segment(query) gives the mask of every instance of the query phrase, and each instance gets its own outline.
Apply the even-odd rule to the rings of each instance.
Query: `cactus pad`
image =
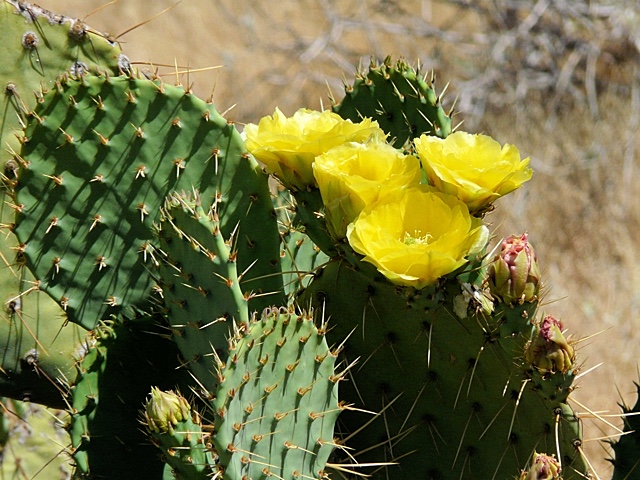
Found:
[[[569,388],[555,391],[552,399],[538,392],[531,368],[524,361],[524,349],[531,332],[529,317],[533,316],[535,304],[499,309],[492,315],[482,311],[472,300],[472,279],[464,284],[453,278],[438,286],[415,290],[393,286],[363,263],[355,267],[343,260],[330,262],[314,279],[300,301],[304,306],[311,302],[331,319],[328,337],[333,343],[342,340],[355,328],[344,349],[347,361],[360,360],[352,370],[353,376],[341,389],[343,400],[382,414],[380,421],[372,423],[346,443],[356,451],[371,449],[365,454],[355,456],[359,462],[400,462],[376,473],[375,478],[456,478],[475,479],[506,478],[520,471],[536,448],[556,452],[556,442],[562,453],[567,479],[581,477],[575,471],[584,472],[585,468],[572,442],[579,437],[577,420],[565,403]],[[351,433],[365,423],[358,413],[348,412],[341,419]]]
[[[216,367],[212,350],[217,349],[222,356],[226,355],[228,334],[234,322],[245,323],[248,319],[248,303],[240,288],[236,262],[237,253],[232,249],[233,239],[225,239],[220,230],[220,222],[216,209],[205,211],[196,192],[193,198],[176,194],[169,196],[162,211],[162,218],[157,231],[160,249],[156,255],[159,265],[160,282],[174,339],[183,356],[184,361],[202,385],[209,390],[214,390],[217,386],[213,373]]]
[[[622,405],[623,414],[627,414],[624,429],[625,435],[621,436],[619,440],[613,443],[613,449],[615,453],[615,459],[610,460],[614,466],[614,472],[612,480],[624,480],[637,478],[640,474],[640,384],[635,384],[638,395],[638,399],[634,406]]]
[[[29,270],[23,267],[18,241],[12,233],[3,232],[0,241],[0,299],[2,303],[0,313],[0,396],[44,404],[48,406],[62,409],[66,406],[64,397],[66,390],[64,378],[74,372],[74,353],[86,333],[75,325],[65,325],[66,319],[63,311],[46,293],[42,292]],[[7,205],[0,205],[0,223],[5,224],[12,222],[13,212]]]
[[[148,316],[132,321],[121,319],[100,324],[92,333],[92,337],[87,340],[84,357],[77,362],[77,376],[71,389],[72,397],[71,419],[69,429],[71,440],[71,452],[76,468],[76,478],[117,478],[122,479],[161,478],[164,466],[157,455],[158,451],[148,440],[141,430],[131,426],[139,424],[139,412],[152,385],[164,389],[171,389],[184,382],[187,369],[179,369],[177,349],[174,344],[161,336],[163,329],[157,325],[157,320]]]
[[[279,278],[270,274],[279,269],[277,228],[269,196],[266,177],[245,149],[237,131],[208,104],[181,88],[131,76],[87,75],[76,79],[63,77],[31,114],[20,159],[23,167],[16,188],[15,208],[18,212],[15,231],[24,246],[27,264],[41,280],[41,287],[63,306],[70,320],[90,329],[100,320],[128,305],[144,306],[153,281],[147,271],[155,261],[152,255],[152,226],[157,220],[166,195],[175,190],[198,188],[206,208],[217,201],[222,231],[228,237],[235,229],[240,272],[258,259],[244,279],[267,276],[268,280],[248,287],[276,291],[282,288]],[[261,226],[259,237],[254,234],[256,224]]]
[[[412,67],[403,60],[399,60],[394,64],[388,56],[383,63],[372,62],[367,72],[358,71],[354,85],[346,85],[346,94],[341,102],[333,105],[333,110],[343,118],[358,122],[367,117],[374,119],[384,131],[388,133],[394,146],[400,148],[408,141],[425,133],[445,138],[451,131],[451,119],[442,108],[440,96],[435,92],[433,83],[422,76],[419,70]]]
[[[342,408],[337,399],[337,383],[341,376],[335,372],[335,355],[327,345],[323,333],[315,327],[311,318],[305,314],[298,316],[286,311],[264,311],[263,316],[238,327],[236,336],[232,339],[229,357],[225,365],[220,365],[220,385],[214,404],[216,415],[216,433],[214,441],[226,479],[274,477],[289,480],[296,478],[315,479],[324,478],[326,462],[333,448],[333,434],[335,421]]]

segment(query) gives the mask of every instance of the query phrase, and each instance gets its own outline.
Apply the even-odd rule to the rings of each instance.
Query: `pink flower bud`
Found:
[[[539,323],[535,325],[533,335],[531,340],[527,346],[525,353],[526,360],[533,366],[543,373],[550,372],[558,372],[565,373],[572,368],[575,358],[575,352],[573,348],[569,343],[562,333],[563,327],[562,323],[553,316],[548,315]]]
[[[552,480],[560,478],[561,468],[559,463],[554,456],[550,456],[545,454],[541,454],[535,453],[532,465],[528,471],[523,471],[519,480]]]
[[[533,248],[528,241],[528,234],[524,232],[521,236],[511,235],[502,242],[500,254],[490,263],[488,271],[493,293],[497,294],[506,303],[518,302],[519,303],[537,301],[540,285],[540,275],[537,263],[537,257]]]

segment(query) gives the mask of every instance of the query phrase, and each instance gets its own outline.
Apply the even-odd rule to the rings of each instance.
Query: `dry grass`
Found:
[[[301,106],[318,108],[328,85],[339,98],[344,78],[351,78],[356,64],[389,54],[415,60],[439,73],[439,89],[451,81],[449,103],[458,94],[465,130],[487,132],[501,141],[516,144],[524,154],[531,156],[535,179],[515,195],[502,201],[491,217],[499,235],[528,230],[538,251],[548,288],[544,310],[562,318],[576,338],[600,334],[581,343],[580,355],[586,369],[603,361],[604,365],[581,380],[577,398],[595,409],[617,411],[617,387],[628,402],[632,402],[640,348],[640,257],[640,214],[637,206],[640,190],[637,154],[640,150],[640,71],[638,65],[640,42],[640,11],[635,0],[618,0],[613,7],[595,1],[561,0],[402,1],[382,0],[290,0],[253,2],[185,0],[167,13],[120,38],[132,60],[197,68],[223,64],[225,68],[183,76],[181,82],[194,82],[196,92],[207,98],[212,93],[219,111],[237,105],[227,116],[238,122],[253,122],[278,107],[289,114]],[[88,17],[87,22],[99,30],[117,34],[173,4],[170,0],[122,0]],[[43,7],[82,18],[103,1],[40,0]],[[606,462],[596,461],[601,478],[609,478]],[[604,457],[596,442],[591,444],[591,457]],[[600,436],[597,427],[587,431],[586,437]],[[171,75],[173,67],[160,69]]]

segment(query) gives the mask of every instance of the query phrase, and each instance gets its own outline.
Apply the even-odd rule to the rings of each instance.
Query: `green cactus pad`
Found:
[[[14,234],[3,232],[0,241],[0,299],[2,303],[0,315],[0,396],[38,403],[60,409],[65,408],[66,379],[74,372],[74,355],[85,334],[77,325],[67,324],[64,312],[47,294],[41,291],[29,270],[23,267],[19,244]],[[7,224],[13,220],[13,211],[4,203],[0,208],[0,223]]]
[[[270,477],[290,480],[295,478],[315,479],[324,478],[326,463],[333,448],[333,435],[336,418],[343,408],[337,398],[337,383],[341,376],[335,372],[335,356],[326,343],[323,332],[316,328],[311,317],[305,314],[299,316],[286,311],[272,310],[237,328],[226,364],[220,366],[220,386],[213,404],[216,416],[214,441],[226,479],[235,480],[242,478],[260,479]]]
[[[20,161],[23,165],[16,188],[16,234],[25,247],[27,263],[41,281],[41,287],[64,307],[70,320],[91,329],[101,320],[129,305],[144,306],[153,282],[148,270],[155,262],[152,253],[152,224],[157,221],[166,195],[175,190],[199,188],[205,208],[217,201],[223,235],[227,237],[235,230],[240,271],[249,270],[244,277],[246,289],[258,293],[282,291],[281,279],[273,273],[279,270],[277,227],[269,195],[266,177],[245,149],[238,132],[208,104],[181,88],[142,78],[87,75],[77,79],[65,77],[45,96],[30,117]],[[252,307],[259,308],[276,300],[257,297]],[[250,283],[255,277],[263,280]]]
[[[349,336],[344,349],[346,361],[361,360],[351,369],[352,375],[341,388],[342,400],[370,411],[380,412],[380,418],[349,439],[347,446],[355,448],[353,455],[360,462],[398,462],[373,473],[374,478],[403,479],[407,478],[470,479],[510,478],[523,468],[535,449],[556,451],[556,421],[566,480],[579,478],[585,467],[572,442],[579,437],[577,420],[565,403],[569,390],[557,391],[552,400],[540,394],[531,378],[532,369],[524,361],[524,349],[531,332],[530,319],[535,311],[535,304],[497,309],[493,315],[483,312],[473,298],[482,291],[474,290],[475,281],[466,274],[464,284],[455,278],[419,291],[393,286],[366,264],[352,265],[342,259],[327,265],[314,279],[300,300],[302,305],[312,304],[330,318],[328,339],[336,343]],[[370,418],[348,411],[341,419],[348,432],[354,432]],[[478,268],[470,267],[470,273],[478,272]]]
[[[157,318],[143,317],[132,322],[124,319],[101,324],[92,332],[92,336],[86,343],[84,356],[77,362],[77,376],[71,389],[72,397],[71,419],[69,429],[71,437],[71,452],[76,468],[76,478],[161,479],[164,467],[157,450],[139,428],[139,412],[152,385],[164,389],[171,389],[185,382],[188,370],[179,368],[178,352],[174,344],[161,336],[165,329],[158,325]]]
[[[36,105],[43,92],[51,89],[58,74],[76,72],[80,69],[91,71],[108,71],[116,75],[120,69],[129,69],[129,61],[123,54],[118,44],[107,39],[86,26],[82,21],[56,14],[23,1],[6,0],[0,3],[0,44],[2,48],[2,61],[0,65],[1,112],[0,119],[0,165],[4,166],[12,157],[11,151],[19,152],[23,126],[29,113]]]
[[[243,323],[249,319],[248,303],[240,288],[236,262],[236,252],[232,250],[233,239],[224,239],[220,229],[220,221],[216,210],[205,211],[202,207],[198,193],[192,196],[174,194],[169,196],[162,211],[161,222],[156,232],[160,249],[156,254],[159,265],[160,282],[174,339],[183,356],[184,361],[202,385],[209,390],[215,390],[217,383],[213,374],[216,367],[212,350],[217,349],[222,357],[226,355],[228,334],[234,322]]]
[[[343,118],[358,122],[367,117],[376,120],[381,128],[390,135],[390,139],[395,147],[402,148],[406,142],[423,134],[436,135],[442,138],[446,137],[452,130],[450,118],[442,108],[441,99],[435,91],[432,82],[423,77],[419,70],[412,67],[403,60],[399,60],[394,64],[388,56],[383,63],[371,62],[368,72],[358,71],[353,85],[346,85],[346,94],[341,102],[332,106],[333,110]]]
[[[328,260],[328,256],[322,252],[318,246],[304,233],[305,229],[296,213],[296,201],[291,193],[282,188],[273,199],[275,209],[277,213],[281,239],[281,269],[283,277],[285,292],[290,299],[297,291],[307,286],[313,275],[313,271]]]
[[[145,405],[144,423],[153,443],[163,451],[165,461],[172,467],[174,477],[185,480],[206,480],[212,477],[213,471],[212,467],[214,462],[210,441],[210,435],[203,432],[200,416],[192,410],[188,401],[178,393],[170,391],[163,392],[153,387],[151,393]]]

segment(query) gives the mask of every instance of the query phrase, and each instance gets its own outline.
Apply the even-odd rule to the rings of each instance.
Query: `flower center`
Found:
[[[414,230],[413,235],[408,232],[404,232],[403,238],[402,240],[405,245],[424,244],[428,244],[432,237],[432,235],[427,233],[427,234],[422,235],[422,232],[419,230]]]

